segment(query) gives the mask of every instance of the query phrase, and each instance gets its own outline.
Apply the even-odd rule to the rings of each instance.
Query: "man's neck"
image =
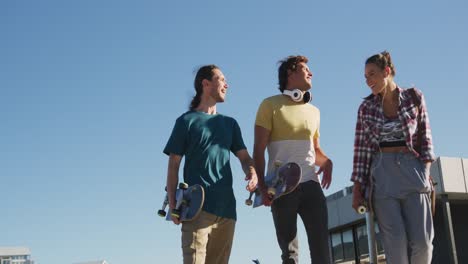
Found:
[[[201,112],[207,113],[208,114],[213,115],[217,113],[216,108],[216,103],[211,103],[203,102],[203,100],[195,110]]]
[[[302,91],[303,93],[309,89],[300,88],[302,87],[291,86],[287,86],[286,89],[286,90],[290,90],[291,91],[297,89]]]

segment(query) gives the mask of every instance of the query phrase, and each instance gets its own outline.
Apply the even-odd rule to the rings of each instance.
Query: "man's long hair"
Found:
[[[194,82],[194,86],[196,93],[192,100],[190,104],[189,109],[192,110],[196,109],[199,105],[201,101],[201,96],[203,92],[203,86],[202,82],[205,78],[206,79],[211,81],[214,74],[214,70],[219,68],[219,67],[213,64],[209,65],[201,66],[197,71],[196,76]]]

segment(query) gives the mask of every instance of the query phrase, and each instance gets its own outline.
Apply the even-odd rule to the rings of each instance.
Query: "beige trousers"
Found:
[[[185,264],[227,264],[230,256],[234,234],[235,226],[235,220],[226,218],[222,218],[212,214],[202,211],[196,219],[182,224],[182,240],[183,262]]]

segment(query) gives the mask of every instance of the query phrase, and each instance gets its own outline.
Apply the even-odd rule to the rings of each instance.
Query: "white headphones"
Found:
[[[308,91],[302,92],[302,91],[298,89],[290,90],[286,90],[286,88],[283,92],[283,94],[288,95],[293,101],[298,102],[308,103],[311,101],[312,97],[310,92]]]

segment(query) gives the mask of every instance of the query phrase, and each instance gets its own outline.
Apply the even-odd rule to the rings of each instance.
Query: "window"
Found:
[[[369,261],[369,254],[368,239],[367,228],[365,224],[356,227],[356,232],[358,248],[359,258],[361,262],[365,261]],[[375,224],[375,234],[377,250],[377,254],[379,258],[383,256],[384,254],[384,250],[382,244],[382,239],[381,234],[379,228],[377,224]]]
[[[346,261],[348,261],[355,260],[355,249],[353,237],[353,231],[352,229],[348,229],[342,233],[343,246],[344,252],[344,257]]]
[[[358,246],[358,250],[360,257],[361,260],[366,259],[368,256],[369,252],[368,243],[368,239],[366,225],[364,224],[365,225],[358,226],[356,229],[357,240]]]
[[[343,261],[344,258],[343,251],[342,243],[341,234],[340,232],[336,232],[338,233],[334,233],[331,235],[332,241],[332,249],[333,259],[335,263]]]

